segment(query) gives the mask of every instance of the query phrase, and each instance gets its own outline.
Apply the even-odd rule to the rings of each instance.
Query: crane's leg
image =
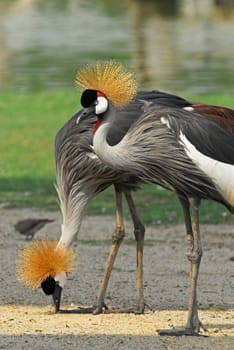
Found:
[[[125,192],[125,195],[129,208],[133,222],[134,226],[134,233],[136,241],[137,249],[137,292],[136,309],[136,313],[143,313],[145,305],[144,301],[143,288],[143,254],[144,240],[145,228],[141,221],[137,212],[130,192]]]
[[[109,280],[118,251],[121,243],[125,235],[123,218],[122,205],[122,191],[115,184],[116,204],[116,227],[114,232],[112,236],[112,244],[107,261],[105,270],[103,278],[100,286],[98,295],[97,300],[94,306],[93,314],[98,314],[103,312],[103,309],[108,309],[104,302],[105,292],[106,294],[107,287]]]
[[[184,211],[185,221],[187,234],[188,244],[187,256],[190,263],[190,291],[187,322],[186,323],[185,328],[180,329],[166,330],[160,330],[159,333],[161,335],[168,335],[177,336],[186,335],[195,336],[199,335],[200,330],[201,326],[205,330],[200,321],[198,316],[197,299],[197,283],[200,263],[202,255],[202,249],[200,237],[199,220],[199,210],[200,200],[196,198],[192,198],[189,203],[188,199],[179,196]],[[191,223],[190,208],[190,204],[191,206],[192,221]]]
[[[200,331],[200,327],[206,330],[203,326],[199,319],[198,315],[197,298],[197,282],[199,273],[199,269],[202,256],[202,246],[200,237],[199,218],[199,212],[200,200],[196,198],[192,198],[190,201],[191,206],[192,218],[192,234],[188,234],[188,250],[187,254],[190,265],[190,293],[189,302],[188,315],[187,322],[185,328],[191,335],[198,335]]]

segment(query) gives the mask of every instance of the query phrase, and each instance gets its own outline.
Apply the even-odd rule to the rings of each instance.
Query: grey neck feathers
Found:
[[[96,154],[101,160],[112,168],[121,170],[122,166],[124,163],[124,156],[122,144],[123,139],[116,145],[112,146],[108,143],[107,138],[108,133],[114,122],[116,117],[116,110],[111,106],[109,106],[108,110],[105,115],[101,124],[95,133],[93,140],[93,144],[94,150]]]

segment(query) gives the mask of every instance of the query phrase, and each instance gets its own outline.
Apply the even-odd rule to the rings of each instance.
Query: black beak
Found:
[[[93,116],[95,116],[97,118],[95,114],[95,111],[94,106],[90,106],[86,108],[85,108],[80,112],[77,114],[76,123],[76,124],[80,124],[79,123],[81,120],[86,118],[92,115]]]
[[[62,292],[62,286],[61,288],[57,282],[55,285],[55,287],[53,295],[53,300],[55,309],[55,313],[59,312],[60,308],[60,303]]]

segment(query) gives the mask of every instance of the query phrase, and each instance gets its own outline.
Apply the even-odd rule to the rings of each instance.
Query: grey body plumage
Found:
[[[180,139],[180,133],[184,134],[196,147],[201,153],[215,160],[229,164],[234,164],[234,139],[232,134],[215,123],[198,114],[192,113],[192,116],[182,109],[166,109],[168,108],[152,105],[142,116],[132,123],[126,134],[117,145],[111,146],[108,142],[109,130],[107,133],[107,145],[103,144],[103,136],[108,126],[105,120],[102,123],[94,137],[94,148],[98,156],[116,171],[123,170],[135,175],[143,182],[158,184],[164,187],[174,188],[178,192],[188,197],[192,197],[197,196],[201,199],[211,199],[219,202],[223,204],[233,211],[233,206],[225,200],[213,182],[188,156],[185,150],[186,147]],[[115,125],[118,118],[118,113],[114,108],[111,112]]]
[[[202,325],[198,317],[196,292],[198,275],[202,252],[199,227],[199,207],[201,199],[210,199],[223,204],[232,212],[234,212],[234,196],[233,192],[234,182],[234,137],[230,131],[214,122],[213,112],[220,109],[216,106],[210,106],[211,116],[207,111],[207,105],[204,109],[204,115],[202,115],[202,108],[200,104],[200,113],[196,113],[195,105],[181,108],[168,107],[153,102],[145,104],[143,113],[134,120],[130,119],[128,128],[117,144],[113,144],[107,140],[118,126],[118,111],[110,102],[106,110],[100,114],[97,112],[98,122],[93,141],[94,151],[101,160],[117,171],[125,171],[139,178],[142,182],[161,185],[176,192],[183,208],[188,240],[188,257],[190,264],[190,296],[188,318],[185,328],[181,330],[159,332],[163,335],[182,335],[186,334],[197,335]],[[234,111],[223,108],[230,121],[230,130],[233,125]],[[97,111],[101,108],[95,106],[98,101],[89,107]]]

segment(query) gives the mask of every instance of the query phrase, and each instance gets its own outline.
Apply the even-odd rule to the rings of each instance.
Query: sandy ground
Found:
[[[54,314],[51,299],[43,294],[41,290],[31,291],[16,280],[15,261],[19,250],[27,243],[24,237],[14,231],[13,225],[19,220],[31,217],[38,218],[50,218],[55,220],[37,233],[33,239],[39,239],[46,236],[50,238],[60,238],[60,213],[56,212],[51,213],[26,209],[22,210],[10,210],[0,209],[0,260],[1,264],[0,277],[0,349],[117,349],[204,349],[209,350],[234,349],[234,228],[230,226],[203,225],[201,228],[204,253],[200,270],[198,295],[201,321],[208,327],[207,337],[159,337],[156,330],[184,326],[186,320],[189,282],[184,225],[147,227],[144,255],[144,290],[147,307],[144,315],[137,315],[127,311],[135,309],[135,273],[136,267],[134,242],[127,244],[133,236],[131,223],[126,222],[126,237],[120,249],[108,288],[105,300],[109,307],[108,313],[94,316],[89,310],[95,301],[110,246],[110,240],[115,220],[111,217],[85,217],[78,239],[73,245],[78,257],[77,269],[70,274],[68,283],[64,289],[60,314]]]

